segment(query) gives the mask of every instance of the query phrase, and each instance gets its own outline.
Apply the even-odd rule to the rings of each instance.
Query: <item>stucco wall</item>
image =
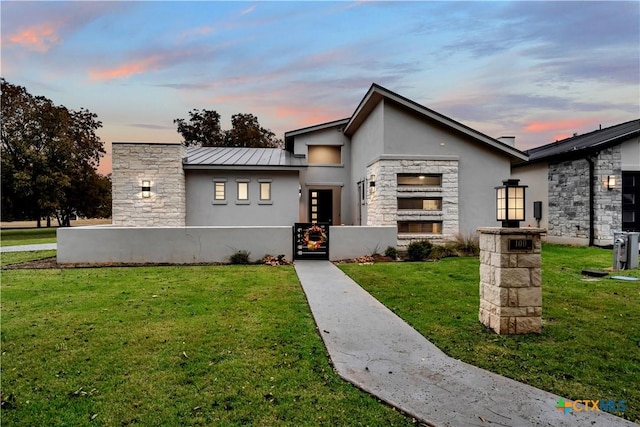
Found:
[[[57,232],[57,259],[60,264],[79,263],[175,263],[179,264],[196,263],[228,262],[229,256],[239,250],[245,250],[251,252],[251,261],[260,260],[265,254],[276,255],[284,254],[287,260],[292,260],[293,242],[293,227],[133,227],[96,226],[88,227],[60,228]],[[330,227],[330,259],[335,260],[353,258],[378,252],[384,252],[387,246],[393,246],[395,241],[395,227]]]
[[[134,143],[122,143],[114,142],[112,146],[112,221],[113,225],[134,226],[181,226],[185,224],[185,206],[184,202],[185,192],[184,172],[182,166],[182,159],[186,155],[184,146],[180,144]],[[150,197],[144,198],[141,191],[143,180],[149,180],[151,184]]]
[[[254,225],[277,226],[289,226],[298,221],[299,197],[298,185],[299,185],[298,171],[244,171],[240,170],[214,171],[186,170],[186,226],[249,226]],[[214,183],[217,179],[226,183],[226,201],[214,201]],[[260,183],[271,180],[271,201],[260,201]],[[247,182],[249,189],[249,200],[237,200],[237,181]]]
[[[349,168],[351,161],[351,145],[349,139],[337,128],[329,128],[310,133],[295,136],[294,149],[294,155],[303,154],[308,158],[308,147],[312,145],[324,145],[341,146],[341,165],[315,165],[311,164],[307,167],[301,169],[300,174],[301,196],[298,220],[302,222],[309,221],[307,208],[308,204],[308,193],[310,189],[334,189],[334,204],[333,222],[335,225],[346,224],[351,225],[350,196],[350,191],[345,191],[351,187]]]
[[[528,186],[526,190],[526,203],[525,210],[526,216],[525,221],[520,225],[530,227],[539,227],[544,229],[548,229],[549,209],[549,194],[548,163],[542,162],[520,167],[513,168],[511,178],[520,180],[520,184]],[[539,225],[534,217],[533,205],[534,201],[542,201],[542,216]]]
[[[636,137],[622,143],[620,149],[621,147],[621,167],[622,171],[640,171],[640,138]]]

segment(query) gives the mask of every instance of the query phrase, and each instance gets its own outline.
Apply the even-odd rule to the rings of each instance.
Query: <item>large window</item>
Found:
[[[308,145],[308,164],[338,165],[342,164],[341,153],[341,146],[327,145]]]
[[[434,211],[438,211],[442,210],[442,198],[398,198],[397,201],[398,206],[398,210],[417,210]]]
[[[412,186],[417,187],[421,186],[438,187],[442,186],[442,174],[397,174],[397,186]]]
[[[436,221],[398,221],[398,234],[442,234],[442,222]]]

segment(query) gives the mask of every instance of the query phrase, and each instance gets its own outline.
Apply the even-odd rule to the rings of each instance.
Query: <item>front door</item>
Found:
[[[622,227],[624,231],[640,231],[640,172],[622,172]]]
[[[323,189],[321,190],[309,190],[309,218],[311,223],[325,223],[332,224],[333,208],[333,190],[329,189]]]

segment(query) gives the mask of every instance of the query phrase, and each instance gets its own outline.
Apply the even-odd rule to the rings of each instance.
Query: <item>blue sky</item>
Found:
[[[224,128],[229,128],[231,115],[239,112],[256,114],[261,124],[282,137],[285,131],[350,116],[370,86],[374,82],[489,135],[515,135],[517,148],[525,149],[640,117],[640,2],[457,2],[374,2],[19,2],[1,1],[2,39],[1,73],[10,83],[25,86],[33,95],[43,95],[71,109],[88,108],[104,123],[99,133],[110,152],[110,141],[180,141],[172,119],[187,118],[189,109],[214,109],[221,114]],[[110,170],[110,156],[106,156],[100,170]]]

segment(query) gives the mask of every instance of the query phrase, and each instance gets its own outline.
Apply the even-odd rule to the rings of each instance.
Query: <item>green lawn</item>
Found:
[[[541,335],[517,336],[499,336],[483,327],[478,320],[479,296],[479,262],[477,258],[450,258],[437,262],[415,263],[382,263],[371,265],[346,264],[339,266],[367,290],[449,355],[472,364],[572,399],[607,400],[627,400],[627,410],[622,416],[640,423],[640,290],[640,282],[626,282],[607,279],[585,282],[580,274],[583,269],[605,268],[611,265],[611,250],[543,245],[543,331]],[[640,270],[621,272],[628,276],[640,277]]]
[[[13,264],[17,264],[30,261],[38,260],[46,258],[55,257],[56,255],[56,250],[40,250],[42,251],[16,252],[6,252],[0,254],[0,266],[4,266]]]
[[[56,228],[29,228],[27,229],[0,229],[0,239],[2,246],[8,246],[23,245],[47,243],[56,243]]]
[[[39,425],[118,426],[135,424],[160,426],[197,425],[412,425],[412,421],[338,378],[333,371],[292,267],[242,266],[183,266],[175,267],[99,268],[2,271],[2,310],[1,337],[2,395],[9,409],[2,409],[2,424],[9,426]]]

